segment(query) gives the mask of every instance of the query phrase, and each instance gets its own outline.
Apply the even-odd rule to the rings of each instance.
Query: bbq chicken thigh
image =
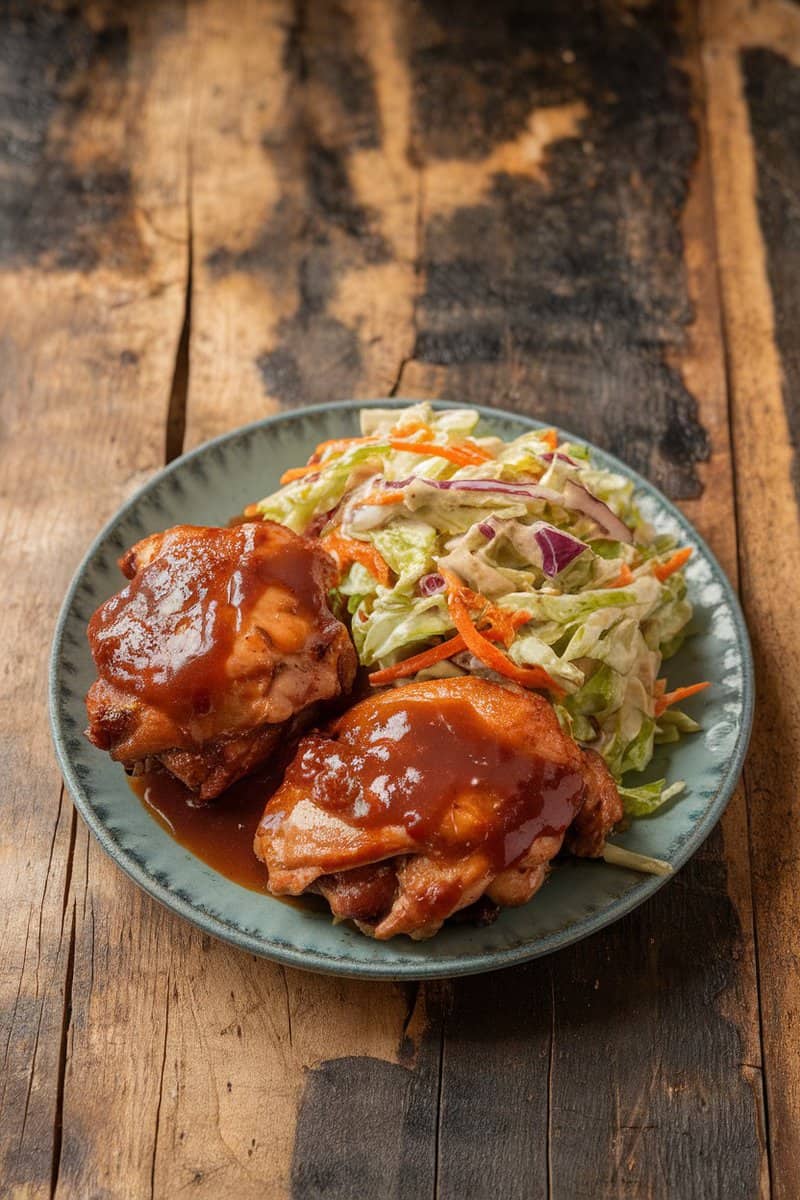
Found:
[[[381,940],[403,933],[417,939],[431,937],[448,917],[484,897],[498,905],[519,905],[530,899],[545,879],[548,863],[560,850],[566,833],[588,803],[593,817],[577,844],[592,854],[602,853],[604,837],[622,814],[621,803],[593,801],[602,772],[561,729],[550,705],[540,696],[470,676],[414,683],[374,694],[351,708],[324,732],[304,736],[280,787],[268,802],[255,837],[255,852],[268,868],[268,889],[275,895],[297,895],[308,890],[323,894],[337,919],[353,919],[362,931]],[[604,775],[599,786],[615,788],[600,759]]]
[[[206,802],[270,756],[278,745],[316,714],[318,704],[350,690],[358,664],[348,633],[327,607],[327,592],[336,579],[335,563],[316,544],[273,522],[247,522],[232,528],[178,526],[142,540],[120,559],[120,568],[131,583],[97,609],[89,624],[88,635],[98,674],[87,695],[90,740],[133,772],[161,764]]]

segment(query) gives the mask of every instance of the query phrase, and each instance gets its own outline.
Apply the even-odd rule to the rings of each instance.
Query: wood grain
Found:
[[[500,1024],[502,1040],[529,1034],[535,1046],[551,1026],[547,1096],[548,1134],[523,1177],[525,1182],[546,1175],[551,1195],[751,1196],[768,1194],[748,864],[748,831],[742,793],[738,793],[725,817],[724,840],[716,834],[679,882],[611,931],[557,957],[549,974],[532,967],[508,988],[526,992],[525,1015]],[[642,177],[632,199],[620,204],[620,223],[631,232],[616,239],[625,252],[583,265],[587,283],[612,292],[637,280],[639,302],[655,316],[685,308],[690,317],[669,337],[642,346],[633,327],[616,324],[614,336],[630,340],[617,360],[603,362],[600,375],[587,363],[581,372],[581,346],[570,346],[575,381],[583,379],[585,401],[573,390],[568,401],[561,399],[558,376],[547,376],[547,407],[538,410],[635,459],[636,422],[643,422],[642,444],[648,456],[638,464],[690,502],[687,509],[736,577],[731,468],[709,180],[705,152],[695,30],[688,17],[663,34],[658,45],[671,47],[672,70],[684,72],[685,84],[663,84],[662,97],[673,101],[654,118],[646,104],[657,100],[655,88],[637,96],[638,77],[617,95],[619,146],[605,133],[609,161],[624,160],[629,121],[665,125],[678,145],[696,142],[699,156],[685,185],[682,211],[670,207],[680,185],[665,193],[662,171],[641,154],[637,165]],[[711,463],[697,467],[703,495],[685,472],[688,444],[673,443],[672,451],[683,464],[677,471],[653,457],[652,446],[670,447],[670,437],[657,441],[661,413],[649,403],[666,367],[695,404],[706,433],[694,446],[711,446]],[[541,367],[501,354],[493,375],[457,363],[439,365],[430,385],[453,397],[464,384],[502,386],[515,369],[515,404],[536,406],[520,385]],[[486,1141],[462,1135],[462,1120],[442,1124],[440,1155],[461,1160],[462,1178],[485,1176]],[[451,1020],[445,1045],[443,1095],[447,1095],[449,1070],[464,1078],[474,1054]],[[629,22],[616,50],[621,61],[653,31]],[[560,352],[565,322],[554,325],[540,352],[545,364]],[[509,1155],[500,1190],[516,1196],[525,1187]],[[638,356],[646,404],[635,389],[628,364]],[[502,294],[500,281],[490,275],[478,296]],[[581,93],[564,87],[558,95],[572,112]],[[705,1164],[710,1153],[725,1166],[711,1179]],[[550,171],[551,205],[559,203],[559,176]],[[647,59],[652,73],[662,81],[666,64]],[[636,233],[645,228],[662,231],[654,243]],[[503,1155],[490,1153],[493,1170],[503,1172]],[[587,191],[593,183],[591,159],[585,167]],[[596,401],[608,388],[614,406]],[[551,145],[550,163],[559,156],[559,144]],[[688,915],[703,911],[702,925]],[[486,994],[485,1011],[495,1011]]]
[[[393,326],[397,389],[515,405],[556,418],[631,458],[679,496],[694,497],[693,512],[735,574],[732,482],[709,185],[702,143],[696,47],[692,28],[648,14],[608,16],[587,5],[588,31],[578,34],[553,11],[536,19],[502,4],[490,19],[466,5],[444,22],[435,3],[408,12],[379,3],[337,9],[347,39],[332,42],[327,8],[296,12],[281,59],[302,76],[288,85],[280,119],[297,123],[289,140],[264,116],[247,132],[280,184],[263,216],[248,205],[249,229],[214,244],[215,218],[209,211],[194,236],[204,239],[194,296],[235,288],[242,339],[249,337],[245,293],[259,295],[263,319],[252,326],[252,342],[218,345],[213,374],[192,358],[189,440],[223,428],[227,379],[249,378],[254,360],[270,399],[285,404],[386,391],[380,360],[370,358],[363,332],[362,309],[380,310],[387,270],[403,269],[414,252],[416,288],[397,288],[413,305],[412,354]],[[479,1091],[468,1090],[484,1013],[497,1011],[495,982],[453,983],[450,1013],[442,1030],[442,1077],[437,1123],[437,1185],[444,1195],[480,1178],[477,1194],[516,1194],[527,1185],[581,1196],[654,1180],[665,1159],[664,1194],[692,1175],[700,1192],[764,1194],[766,1179],[746,815],[739,793],[726,821],[727,873],[719,834],[686,882],[603,941],[562,957],[556,976],[536,967],[509,976],[515,1001],[494,1023]],[[356,1159],[348,1172],[322,1131],[325,1109],[349,1076],[381,1095],[392,1070],[346,1062],[320,1069],[304,1092],[294,1158],[294,1186],[344,1196],[358,1188]],[[630,1037],[630,1055],[604,1070],[603,1086],[585,1100],[597,1131],[593,1153],[574,1153],[572,1111],[598,1021],[608,1027],[608,1046]],[[550,1097],[532,1127],[526,1105],[499,1114],[515,1046],[532,1051],[525,1094]],[[631,991],[645,1041],[660,1045],[661,1072],[642,1082],[631,1027]],[[715,1146],[728,1164],[712,1186],[702,1172],[702,1160]],[[224,128],[221,86],[205,66],[206,85],[220,106],[203,129]],[[597,91],[601,61],[618,88],[611,99]],[[614,961],[625,984],[594,992]],[[715,933],[686,919],[702,902]],[[720,1105],[735,1136],[721,1143]],[[628,78],[628,66],[644,56],[647,68]],[[698,1134],[688,1143],[680,1131],[691,1122]],[[276,324],[270,315],[279,301],[288,305]],[[671,157],[662,158],[658,138],[669,139]],[[665,979],[676,1001],[662,1006]],[[498,1153],[506,1140],[518,1153]]]
[[[268,2],[243,8],[240,21],[228,21],[230,6],[219,2],[194,5],[191,26],[197,51],[193,164],[194,301],[190,372],[188,445],[229,428],[232,411],[243,421],[286,406],[392,391],[401,362],[413,345],[412,305],[415,287],[416,175],[407,162],[407,77],[397,59],[394,7],[382,3],[341,5],[333,0],[281,5]],[[373,72],[371,58],[378,53],[385,71]]]
[[[796,74],[800,69],[800,13],[789,4],[766,4],[755,11],[722,2],[707,5],[705,58],[722,290],[731,391],[742,595],[753,642],[760,697],[746,772],[752,842],[752,883],[755,902],[773,1194],[781,1200],[796,1196],[800,1187],[800,1070],[798,1064],[800,985],[796,899],[798,883],[798,740],[800,704],[797,687],[798,651],[793,604],[783,598],[794,594],[800,574],[800,531],[796,486],[796,398],[791,389],[795,366],[790,329],[795,252],[793,181],[798,175],[797,146],[786,141],[776,159],[774,140],[785,132],[773,126],[797,85]],[[782,586],[774,586],[777,565]]]
[[[796,374],[793,213],[798,172],[792,103],[800,61],[799,9],[782,1],[706,0],[699,27],[694,5],[465,3],[382,0],[167,0],[157,5],[11,6],[1,46],[0,238],[2,543],[9,593],[1,720],[10,801],[2,809],[0,1021],[6,1056],[0,1099],[0,1190],[18,1196],[312,1197],[459,1196],[786,1198],[800,1193],[795,814],[798,702],[792,611],[771,583],[776,556],[789,586],[800,577],[792,384]],[[316,978],[253,959],[200,935],[142,897],[96,849],[59,789],[44,724],[44,639],[77,556],[104,517],[167,456],[265,412],[322,400],[392,393],[499,404],[547,417],[616,451],[679,499],[741,586],[755,640],[762,699],[746,786],[692,865],[643,909],[577,948],[498,976],[409,988]],[[764,1025],[759,1020],[753,905]]]
[[[158,1057],[146,1038],[134,1054],[121,1038],[108,1107],[92,1106],[112,1068],[104,1006],[111,994],[94,989],[103,965],[116,965],[117,993],[148,1009],[149,1028],[157,1033],[164,1014],[154,976],[148,991],[133,987],[150,966],[147,953],[136,963],[127,952],[153,936],[154,925],[136,916],[150,905],[92,849],[91,856],[107,887],[82,892],[88,844],[56,775],[46,721],[46,645],[70,575],[98,524],[160,463],[170,374],[182,310],[186,247],[184,178],[173,149],[182,136],[180,107],[167,84],[174,11],[164,5],[138,18],[96,5],[90,17],[45,7],[12,11],[4,39],[3,140],[0,287],[2,322],[2,568],[6,586],[2,633],[5,653],[0,711],[4,769],[2,908],[0,1007],[5,1052],[0,1121],[0,1191],[17,1196],[51,1196],[66,1178],[120,1180],[148,1127],[149,1095],[133,1079],[157,1075]],[[87,1039],[97,1051],[93,1074],[81,1076],[82,1104],[72,1099],[75,1064]],[[132,1133],[115,1146],[109,1116]],[[104,901],[110,891],[116,896],[116,911]],[[80,1164],[88,1159],[95,1167],[82,1175]],[[67,1194],[90,1194],[68,1183]]]
[[[321,4],[301,13],[271,2],[242,6],[237,21],[230,21],[230,5],[210,2],[192,6],[187,33],[191,51],[191,168],[192,298],[184,445],[189,446],[273,408],[265,392],[262,356],[271,344],[291,345],[299,295],[292,280],[316,249],[327,264],[349,259],[366,229],[348,229],[347,201],[338,193],[335,141],[346,143],[365,122],[359,109],[345,122],[349,104],[361,104],[354,91],[338,102],[336,118],[325,110],[336,100],[330,80],[349,84],[348,48],[339,49],[338,10]],[[412,1070],[397,1063],[408,1014],[404,992],[391,986],[318,978],[239,954],[186,928],[174,939],[170,960],[169,1026],[164,1049],[165,1067],[154,1161],[156,1194],[168,1196],[189,1185],[197,1196],[214,1197],[230,1190],[242,1197],[284,1196],[293,1184],[306,1194],[315,1179],[344,1179],[322,1156],[347,1146],[352,1175],[352,1143],[321,1134],[340,1093],[362,1092],[365,1108],[352,1111],[352,1137],[373,1101],[379,1112],[392,1095],[401,1112],[417,1084]],[[396,1131],[392,1122],[383,1126],[383,1143],[372,1140],[376,1166],[389,1194],[414,1194],[409,1162],[390,1157]],[[308,351],[308,369],[318,371],[329,389],[345,386],[335,366],[318,358],[336,321]],[[305,1105],[298,1135],[306,1153],[295,1153],[295,1128],[305,1087],[317,1097],[317,1104]],[[425,1152],[420,1150],[419,1178],[425,1178]],[[429,1130],[427,1156],[433,1161],[433,1129]],[[311,273],[320,281],[327,268],[322,264]],[[329,135],[317,129],[327,120]]]

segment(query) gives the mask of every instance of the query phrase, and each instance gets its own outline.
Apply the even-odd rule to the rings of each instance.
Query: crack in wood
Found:
[[[192,319],[192,299],[194,279],[193,248],[193,159],[191,129],[191,103],[187,139],[187,174],[185,206],[186,210],[186,270],[183,318],[176,351],[167,412],[165,438],[165,466],[183,453],[186,429],[189,384]]]
[[[188,223],[187,266],[183,320],[177,346],[166,421],[165,450],[165,464],[169,463],[182,454],[185,436],[189,385],[193,268],[191,198],[187,204],[189,214]]]
[[[165,995],[164,1035],[159,1080],[158,1099],[156,1109],[152,1149],[152,1154],[150,1174],[150,1192],[151,1200],[155,1198],[155,1180],[156,1164],[163,1094],[163,1088],[166,1062],[169,1031],[170,997],[170,990],[171,976],[168,971]]]
[[[546,1121],[547,1135],[546,1158],[546,1195],[548,1200],[553,1196],[553,1156],[552,1151],[553,1139],[552,1132],[553,1110],[553,1073],[556,1032],[555,1013],[555,987],[552,966],[549,971],[550,980],[551,1022],[548,1055],[547,1084],[547,1117]]]
[[[731,349],[732,330],[722,275],[722,257],[717,209],[713,202],[713,193],[718,183],[714,177],[714,157],[710,154],[708,175],[710,195],[708,204],[719,310],[722,327],[720,341],[724,376],[727,447],[731,474],[733,503],[731,510],[736,551],[736,578],[733,585],[740,591],[743,570],[740,509],[742,497],[736,446],[734,391],[736,384],[736,370]],[[762,971],[755,893],[750,887],[750,916],[752,932],[756,1005],[756,1023],[761,1063],[765,1062]],[[753,1067],[759,1073],[756,1094],[763,1121],[763,1143],[767,1166],[767,1183],[770,1195],[774,1190],[768,1087],[762,1067]],[[744,820],[747,837],[747,856],[751,881],[754,875],[755,859],[750,819],[750,801],[753,786],[746,762],[739,782],[744,794]],[[703,77],[702,98],[702,121],[707,130],[710,125],[708,99],[713,83],[705,60],[701,57]],[[741,63],[738,68],[741,80]]]
[[[64,932],[64,926],[69,900],[71,886],[77,830],[77,815],[74,805],[71,810],[71,816],[70,833],[66,859],[64,884],[62,902],[61,920],[59,937],[63,940]],[[62,792],[64,786],[62,781]]]
[[[283,985],[285,997],[287,1023],[289,1042],[290,1047],[293,1049],[293,1035],[292,1018],[290,996],[286,968],[281,964],[280,969]]]
[[[438,1075],[436,1101],[435,1126],[436,1130],[434,1149],[433,1180],[433,1200],[438,1200],[440,1193],[440,1151],[442,1135],[442,1107],[446,1038],[446,1004],[439,1003],[437,1007],[440,1023],[439,1038]]]
[[[407,1037],[409,1028],[416,1011],[418,1001],[421,993],[422,985],[419,980],[412,980],[407,988],[407,1011],[403,1023],[401,1032],[400,1043],[401,1051]]]
[[[0,1094],[0,1107],[4,1100],[9,1076],[6,1070],[10,1045],[13,1034],[27,961],[28,946],[30,938],[30,928],[33,911],[31,907],[28,917],[23,954],[22,966],[20,970],[16,995],[9,1026],[9,1030],[4,1053],[3,1066],[3,1090]]]
[[[37,954],[35,978],[35,993],[37,1000],[39,995],[39,969],[41,960],[42,928],[45,903],[50,876],[56,839],[61,819],[64,795],[64,785],[62,780],[59,792],[58,809],[54,823],[45,876],[45,880],[39,912],[37,939]]]
[[[53,1131],[53,1145],[51,1165],[50,1196],[52,1200],[57,1191],[61,1161],[63,1130],[63,1117],[68,1038],[72,1019],[73,987],[76,935],[76,903],[73,898],[72,918],[64,982],[63,1010],[60,1037]]]
[[[417,169],[417,187],[414,225],[415,230],[414,269],[414,294],[411,315],[411,341],[412,353],[402,357],[394,380],[388,392],[389,397],[395,397],[399,394],[405,369],[414,359],[414,349],[419,331],[419,306],[421,302],[424,270],[423,265],[425,209],[425,180],[424,169],[418,164]]]
[[[26,1094],[21,1128],[19,1137],[18,1150],[22,1148],[28,1116],[31,1095],[35,1076],[41,1030],[45,1007],[43,1000],[39,1006],[33,1052],[29,1068]]]

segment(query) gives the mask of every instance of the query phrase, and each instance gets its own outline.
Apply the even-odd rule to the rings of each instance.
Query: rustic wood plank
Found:
[[[13,495],[27,498],[11,527],[14,544],[46,545],[53,508],[70,515],[74,554],[126,489],[160,462],[174,374],[170,452],[190,444],[278,406],[394,391],[506,404],[551,417],[615,449],[683,499],[734,574],[731,476],[705,161],[693,114],[692,37],[668,10],[582,4],[578,13],[551,6],[398,5],[387,0],[226,5],[196,0],[187,19],[169,5],[21,18],[12,65],[21,75],[8,116],[26,151],[1,163],[0,232],[4,303],[17,347],[5,360],[7,394],[29,402]],[[57,817],[44,739],[14,724],[17,812],[31,829],[1,883],[17,895],[29,856],[38,888],[29,911],[8,906],[1,1007],[11,1033],[4,1177],[32,1194],[80,1196],[104,1192],[260,1196],[451,1195],[765,1195],[758,1024],[756,1018],[745,811],[740,794],[696,863],[642,912],[574,951],[512,973],[416,991],[285,973],[202,937],[137,894],[79,829],[72,857],[66,805]],[[34,578],[45,624],[67,579],[66,551],[61,576],[45,583],[32,558],[15,591],[14,645],[23,649]],[[24,486],[42,441],[69,445],[69,459],[32,498]],[[83,440],[71,439],[79,397],[93,396],[100,416]],[[176,349],[185,317],[189,393],[184,422]],[[76,489],[109,444],[114,458],[87,498]],[[53,54],[59,64],[34,115],[24,105]],[[763,914],[773,966],[782,965],[778,922]],[[766,1043],[774,1061],[792,1048],[789,1031]],[[23,673],[12,684],[41,696],[44,678]],[[790,1149],[791,1086],[779,1127]],[[769,866],[766,815],[761,813],[762,868]],[[21,286],[31,298],[23,321],[14,302]],[[774,987],[772,1019],[791,996]],[[63,1144],[53,1133],[63,1103]]]
[[[797,685],[798,651],[792,596],[800,579],[800,518],[798,514],[796,442],[797,427],[796,278],[800,257],[796,233],[796,194],[800,173],[793,100],[800,94],[800,11],[794,6],[775,2],[753,7],[720,1],[705,5],[707,36],[705,57],[721,278],[732,402],[742,594],[754,646],[759,700],[745,779],[748,789],[773,1195],[788,1200],[800,1191],[800,1076],[797,1029],[800,1012],[796,902],[798,879],[797,847],[800,698]],[[775,568],[780,572],[781,587],[775,587]]]
[[[689,173],[698,148],[691,73],[675,61],[692,40],[668,14],[583,6],[580,21],[560,10],[460,5],[457,13],[431,2],[409,9],[378,2],[296,10],[282,58],[296,74],[263,109],[241,91],[248,51],[235,55],[237,71],[211,86],[203,162],[219,157],[218,141],[236,115],[254,193],[231,229],[224,219],[238,202],[194,204],[195,311],[236,305],[235,335],[210,331],[206,316],[192,332],[189,442],[219,431],[228,421],[233,380],[245,378],[246,416],[257,416],[261,406],[379,393],[390,378],[399,392],[514,405],[553,418],[617,450],[692,507],[735,575],[735,543],[726,405],[706,168]],[[485,1076],[494,1104],[467,1092],[483,1012],[497,1009],[495,980],[455,984],[443,1045],[438,1182],[442,1194],[457,1193],[471,1177],[513,1196],[527,1182],[548,1180],[548,1140],[524,1104],[510,1114],[497,1111],[511,1064],[523,1043],[534,1049],[524,1069],[528,1089],[540,1095],[551,1064],[551,1186],[566,1195],[590,1194],[597,1179],[610,1195],[632,1177],[658,1195],[661,1156],[669,1158],[672,1187],[690,1177],[721,1196],[732,1179],[753,1194],[765,1188],[759,1048],[748,881],[746,813],[739,793],[725,821],[726,869],[719,835],[677,887],[613,934],[559,960],[551,973],[535,968],[507,977],[520,992],[486,1048]],[[641,1101],[640,1056],[602,1068],[603,1087],[586,1100],[586,1063],[593,1063],[593,1021],[604,1025],[608,1046],[633,1035],[625,988],[593,989],[619,963],[642,1012],[641,1036],[652,1047],[667,1029],[664,1071],[646,1091],[656,1119],[632,1152],[631,1113]],[[322,1107],[342,1086],[325,1065],[303,1096],[294,1159],[294,1184],[349,1187],[322,1136]],[[392,370],[374,356],[366,310],[390,339]],[[381,1096],[392,1071],[358,1065],[363,1086]],[[727,1156],[727,1169],[712,1180],[702,1173],[703,1155],[717,1145]],[[381,307],[393,263],[402,268],[391,313]],[[591,1153],[582,1142],[584,1109],[597,1128]],[[687,916],[704,905],[716,936]],[[510,1138],[518,1154],[498,1154],[499,1129]],[[702,1129],[692,1144],[681,1133],[690,1120]],[[709,1066],[703,1083],[691,1060]],[[234,33],[224,32],[227,62]],[[685,1009],[699,1022],[686,1031]]]
[[[689,174],[698,150],[698,86],[693,33],[667,11],[582,7],[580,21],[572,11],[500,5],[489,22],[467,10],[419,36],[418,149],[426,202],[416,354],[404,371],[401,389],[522,407],[609,446],[683,500],[735,577],[735,528],[708,180],[704,156]],[[536,1047],[552,1021],[548,1090],[550,1146],[530,1141],[522,1180],[514,1156],[462,1132],[463,1080],[473,1056],[469,1021],[449,1020],[444,1054],[443,1115],[452,1093],[452,1119],[442,1121],[439,1161],[461,1164],[442,1177],[442,1195],[458,1193],[458,1179],[485,1178],[488,1155],[493,1189],[516,1196],[543,1174],[553,1196],[767,1194],[745,808],[739,792],[726,815],[724,843],[717,833],[682,879],[621,925],[554,960],[551,970],[520,972],[507,987],[527,991],[524,1015],[503,1024],[502,1040],[528,1035]],[[458,150],[467,163],[448,179],[449,157]],[[708,1154],[724,1158],[724,1170],[707,1171]],[[436,102],[444,89],[462,99],[453,106]],[[507,1079],[500,1054],[497,1079]]]
[[[511,1200],[560,1194],[552,1187],[549,1136],[553,1011],[551,965],[542,962],[484,977],[453,981],[449,1008],[442,1032],[441,1095],[438,1119],[436,1196],[446,1200],[457,1197],[503,1197]]]
[[[92,948],[92,893],[85,908],[75,886],[87,841],[59,784],[46,725],[46,646],[69,576],[99,522],[161,461],[168,379],[179,328],[185,270],[184,209],[180,163],[170,151],[181,133],[170,108],[154,124],[153,104],[168,105],[170,92],[147,43],[176,18],[169,6],[136,21],[110,6],[94,6],[90,14],[43,5],[7,9],[2,49],[2,152],[0,156],[0,315],[3,331],[2,372],[2,559],[6,590],[3,626],[5,658],[0,709],[6,802],[0,811],[3,847],[0,1006],[5,1056],[0,1123],[0,1176],[5,1194],[51,1197],[63,1170],[75,1179],[77,1158],[101,1143],[114,1178],[110,1117],[130,1134],[126,1149],[132,1152],[157,1100],[157,1086],[131,1097],[100,1054],[93,1078],[73,1071],[86,1041],[103,1050],[103,1013],[88,1018],[82,999],[95,966],[109,957],[134,900],[131,887],[114,871],[113,886],[118,898],[116,930],[109,929],[109,912],[97,914],[102,927]],[[137,1054],[142,1074],[157,1064],[145,1040]],[[136,963],[127,962],[128,980],[139,979]]]
[[[185,438],[187,447],[276,407],[269,388],[272,347],[296,354],[307,379],[317,374],[323,393],[299,391],[289,403],[347,394],[347,363],[335,309],[342,295],[331,279],[370,255],[373,215],[359,212],[348,194],[342,155],[352,141],[375,154],[376,114],[359,48],[369,35],[347,10],[328,3],[292,6],[269,2],[236,6],[210,1],[191,6],[187,35],[192,63],[191,187],[192,286]],[[164,1052],[165,1068],[154,1157],[154,1190],[165,1197],[189,1185],[197,1196],[283,1197],[294,1187],[303,1196],[349,1197],[359,1192],[368,1157],[385,1196],[415,1196],[432,1190],[436,1077],[439,1047],[424,1037],[424,994],[411,1013],[402,988],[311,976],[251,958],[185,928],[171,932],[169,1016]],[[399,363],[375,346],[375,391],[386,391]],[[369,315],[370,328],[385,327],[392,342],[392,305]],[[392,262],[385,284],[413,271],[409,247],[406,266]],[[330,1127],[331,1104],[340,1110],[343,1096],[354,1097],[339,1117],[336,1137]],[[364,1121],[370,1121],[369,1157],[361,1150]],[[408,315],[396,322],[407,339]],[[378,1120],[384,1104],[394,1116]],[[398,1157],[398,1128],[405,1131]]]
[[[408,74],[395,46],[393,6],[379,3],[273,3],[263,0],[230,18],[230,4],[204,3],[193,9],[196,80],[193,164],[194,295],[187,446],[279,407],[390,392],[414,341],[412,313],[415,288],[417,173],[407,164]],[[378,56],[381,70],[373,71],[370,58]]]

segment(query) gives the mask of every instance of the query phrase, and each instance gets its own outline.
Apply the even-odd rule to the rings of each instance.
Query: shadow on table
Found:
[[[421,1038],[401,1045],[399,1064],[359,1056],[326,1061],[309,1072],[298,1118],[293,1166],[293,1195],[339,1197],[362,1195],[414,1197],[431,1193],[436,1179],[444,1196],[545,1196],[553,1179],[564,1197],[617,1195],[634,1178],[663,1178],[665,1196],[696,1194],[681,1190],[690,1178],[702,1178],[713,1155],[720,1187],[707,1195],[755,1195],[759,1166],[760,1087],[752,1087],[736,1017],[744,1008],[737,962],[744,952],[738,917],[727,892],[720,831],[715,832],[693,861],[649,902],[607,930],[550,957],[493,974],[424,985],[406,985],[410,1016],[424,1004],[426,1020]]]

